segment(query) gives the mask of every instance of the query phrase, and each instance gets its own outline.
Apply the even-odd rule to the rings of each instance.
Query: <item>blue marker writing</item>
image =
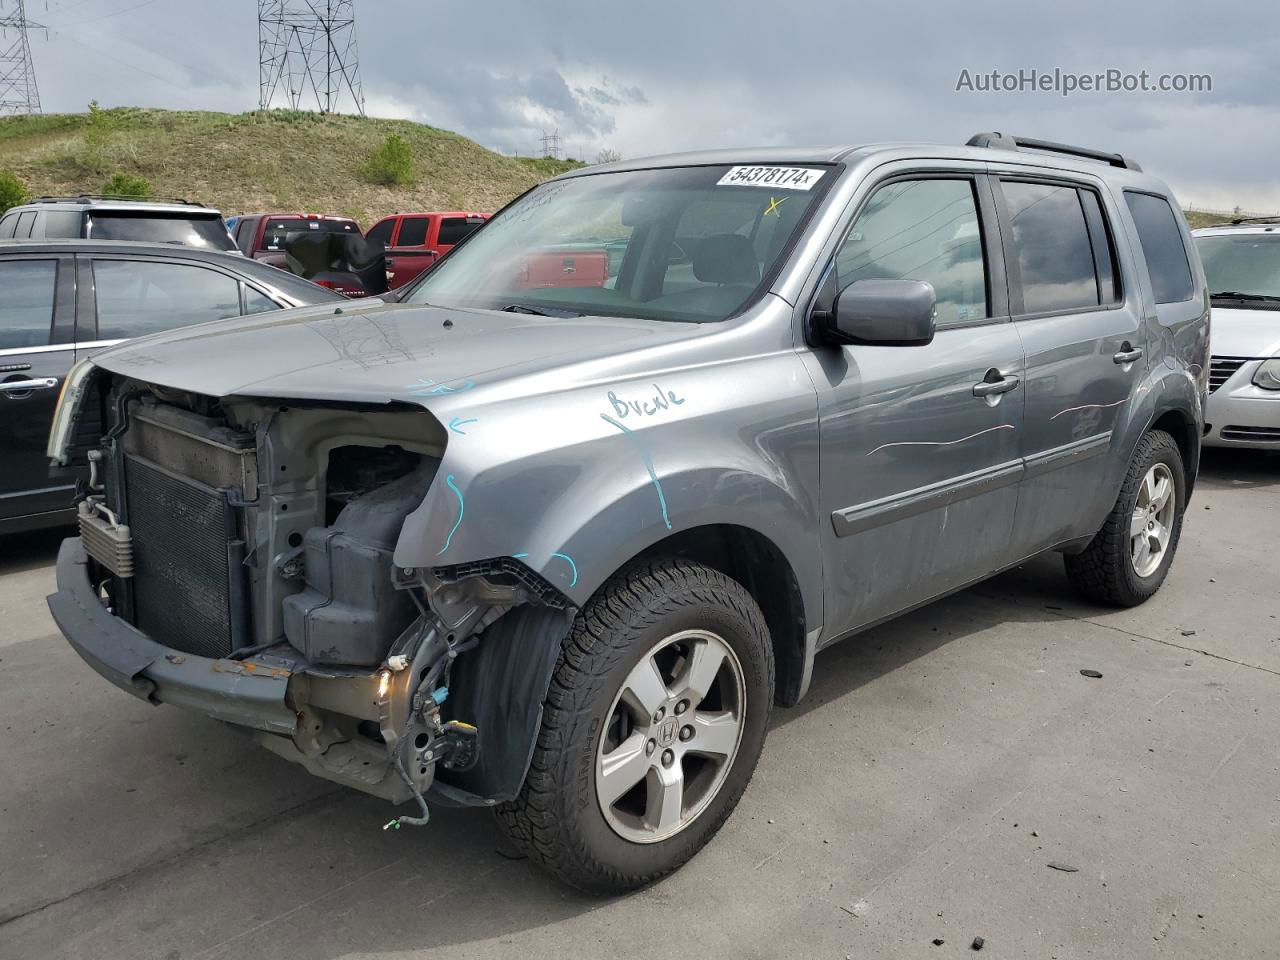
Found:
[[[605,414],[601,414],[602,419],[616,427],[635,442],[640,452],[650,478],[656,490],[658,498],[663,521],[667,529],[672,529],[664,493],[650,457],[643,444],[635,434],[620,422]]]
[[[466,435],[465,431],[461,429],[462,426],[473,423],[478,422],[476,418],[465,419],[458,417],[453,417],[449,424],[449,429],[454,432],[460,435]]]
[[[462,392],[473,387],[475,383],[468,377],[458,386],[450,387],[443,383],[438,383],[434,380],[419,379],[418,383],[407,385],[406,389],[410,389],[413,396],[427,396],[452,394]]]
[[[459,502],[459,512],[457,520],[450,531],[442,548],[436,556],[442,555],[449,547],[453,537],[462,522],[465,509],[465,504],[463,495],[455,483],[454,475],[450,474],[446,478],[446,483],[455,494]]]
[[[572,558],[566,554],[557,552],[553,552],[550,556],[560,558],[566,561],[570,565],[572,577],[569,586],[571,587],[575,586],[578,580],[578,573],[576,565]]]

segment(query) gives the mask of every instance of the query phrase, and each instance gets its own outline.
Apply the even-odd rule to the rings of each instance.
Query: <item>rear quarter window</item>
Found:
[[[43,230],[43,236],[48,239],[77,239],[81,237],[84,217],[80,211],[57,210],[45,211]]]
[[[1125,198],[1137,230],[1143,255],[1147,266],[1156,303],[1182,302],[1191,299],[1194,294],[1194,283],[1186,250],[1177,218],[1166,198],[1149,194],[1126,191]]]

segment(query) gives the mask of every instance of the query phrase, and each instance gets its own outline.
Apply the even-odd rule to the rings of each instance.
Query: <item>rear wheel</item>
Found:
[[[565,643],[550,689],[533,761],[520,797],[498,811],[503,829],[529,856],[575,887],[594,893],[616,893],[644,885],[679,867],[709,840],[732,811],[751,777],[763,746],[773,687],[772,647],[761,612],[742,586],[722,574],[698,564],[672,560],[637,563],[610,580],[585,606]]]
[[[1117,606],[1132,606],[1142,603],[1158,590],[1169,570],[1179,540],[1185,504],[1185,477],[1181,455],[1174,438],[1159,430],[1148,432],[1139,443],[1117,501],[1099,532],[1081,554],[1064,556],[1067,577],[1082,594],[1094,601]]]

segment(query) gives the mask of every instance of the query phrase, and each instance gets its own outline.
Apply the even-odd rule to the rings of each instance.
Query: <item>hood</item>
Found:
[[[553,318],[491,311],[393,304],[372,298],[345,304],[308,307],[198,325],[145,337],[96,355],[93,363],[110,371],[154,383],[213,396],[243,396],[385,403],[397,400],[417,403],[493,382],[697,336],[704,325],[603,317]]]
[[[1268,358],[1280,354],[1280,311],[1267,309],[1245,309],[1216,307],[1212,307],[1210,342],[1212,355],[1247,358]]]

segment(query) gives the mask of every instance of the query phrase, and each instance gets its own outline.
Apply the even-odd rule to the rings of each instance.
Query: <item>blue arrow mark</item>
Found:
[[[453,417],[449,424],[449,429],[454,432],[461,435],[466,435],[466,432],[460,428],[461,426],[479,421],[475,418],[465,419],[458,417]]]

